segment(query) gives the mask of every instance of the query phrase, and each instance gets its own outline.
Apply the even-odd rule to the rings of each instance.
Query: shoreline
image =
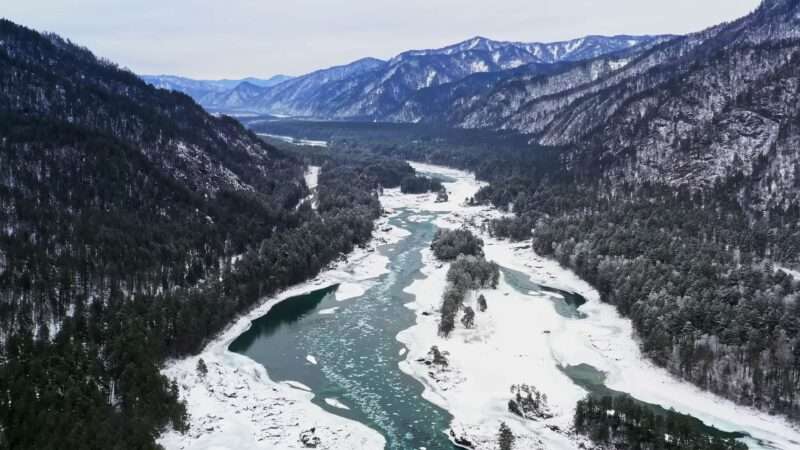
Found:
[[[263,299],[249,311],[239,317],[209,342],[199,354],[166,362],[160,373],[177,382],[181,400],[186,401],[190,430],[184,434],[168,429],[156,441],[166,449],[295,449],[307,448],[300,440],[302,434],[314,428],[312,435],[320,439],[317,449],[348,450],[354,448],[384,448],[385,440],[381,434],[363,424],[328,412],[311,402],[316,394],[294,381],[276,382],[269,378],[266,368],[250,358],[228,351],[229,344],[252,326],[252,321],[267,314],[274,306],[290,298],[318,289],[339,284],[335,300],[344,301],[361,295],[374,279],[388,272],[388,259],[376,251],[377,246],[394,243],[406,236],[405,230],[386,225],[391,213],[376,220],[372,238],[364,248],[357,248],[311,280],[289,287],[274,295]],[[197,372],[197,363],[202,357],[208,368],[207,376],[201,377]]]
[[[590,364],[607,374],[606,386],[629,393],[640,400],[673,408],[722,429],[747,431],[759,438],[768,437],[778,441],[775,448],[788,449],[800,442],[800,431],[784,419],[732,403],[674,377],[642,356],[630,321],[621,317],[614,306],[600,302],[598,291],[556,261],[539,256],[522,243],[496,240],[480,230],[481,222],[505,215],[494,208],[463,205],[483,184],[471,174],[439,166],[411,163],[419,173],[447,175],[455,181],[445,183],[451,197],[448,203],[435,203],[435,194],[403,195],[398,189],[386,190],[380,200],[386,214],[376,221],[372,241],[311,280],[289,288],[259,303],[212,340],[199,355],[167,363],[161,373],[177,381],[190,414],[190,431],[185,435],[167,431],[157,441],[167,449],[304,448],[299,435],[313,427],[321,442],[316,448],[335,449],[384,449],[385,441],[380,433],[360,423],[329,412],[310,402],[314,394],[296,383],[271,381],[263,365],[227,350],[228,345],[277,303],[308,291],[339,283],[336,298],[341,301],[362,295],[372,280],[387,272],[388,259],[376,251],[376,246],[400,241],[409,231],[386,225],[398,208],[407,208],[419,216],[440,215],[433,223],[442,228],[456,228],[466,224],[484,240],[486,257],[501,265],[527,274],[534,283],[580,294],[588,301],[579,308],[588,318],[569,321],[558,315],[547,293],[517,292],[502,277],[497,290],[481,290],[488,300],[489,311],[476,313],[476,328],[468,331],[459,324],[448,340],[437,336],[438,311],[449,265],[435,260],[430,249],[423,249],[422,276],[403,290],[414,295],[414,301],[405,305],[416,313],[415,323],[395,337],[404,346],[398,368],[424,385],[422,397],[453,415],[450,438],[457,446],[454,437],[467,439],[477,449],[495,449],[499,422],[506,421],[517,437],[517,448],[576,449],[590,441],[571,432],[575,403],[587,394],[558,370],[557,365]],[[521,383],[532,384],[548,395],[553,417],[542,421],[524,420],[508,412],[509,387]],[[425,357],[432,344],[449,353],[450,369],[437,373],[417,360]],[[198,377],[195,364],[202,356],[210,369],[206,380]],[[476,301],[471,295],[466,304]]]

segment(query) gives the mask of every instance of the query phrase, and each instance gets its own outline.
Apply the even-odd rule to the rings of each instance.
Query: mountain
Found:
[[[268,145],[233,119],[211,115],[184,93],[154,88],[136,76],[53,34],[43,34],[0,19],[0,339],[0,448],[158,449],[154,438],[167,427],[183,430],[187,418],[176,385],[158,372],[165,360],[200,350],[207,340],[266,295],[317,274],[321,268],[369,239],[380,209],[375,194],[377,179],[343,163],[327,165],[319,183],[315,210],[300,200],[307,196],[303,163],[293,156]],[[414,172],[407,164],[398,162],[397,172]]]
[[[265,79],[249,77],[241,79],[200,80],[170,75],[141,75],[140,77],[148,83],[158,88],[182,92],[199,101],[208,95],[223,92],[234,89],[241,84],[245,83],[260,87],[267,87],[275,85],[292,78],[292,77],[284,75],[278,75]]]
[[[421,89],[409,96],[397,109],[382,118],[394,122],[417,122],[440,123],[468,128],[481,128],[471,124],[467,116],[473,109],[487,116],[493,114],[494,105],[483,100],[506,86],[513,88],[526,81],[542,79],[548,77],[558,80],[557,85],[565,88],[575,82],[575,75],[593,79],[622,67],[637,56],[658,45],[671,39],[673,36],[659,36],[629,47],[615,51],[603,57],[591,57],[587,60],[568,57],[561,61],[534,62],[515,68],[493,72],[472,74],[456,81]],[[497,102],[505,108],[514,110],[520,105]],[[591,56],[599,51],[596,47],[589,47]]]
[[[221,109],[232,107],[236,110],[244,110],[266,112],[278,115],[313,115],[314,107],[332,107],[334,97],[339,96],[353,85],[353,81],[366,76],[385,66],[386,62],[378,59],[370,58],[364,58],[345,65],[337,66],[313,72],[287,81],[271,87],[262,89],[261,95],[251,98],[250,103],[243,105],[225,103],[228,99],[226,94],[210,99],[200,99],[205,108]]]
[[[159,373],[166,360],[195,353],[237,318],[279,290],[310,279],[335,260],[368,242],[381,211],[377,191],[380,186],[397,187],[415,173],[405,161],[363,156],[330,158],[320,171],[312,207],[304,177],[304,164],[296,153],[271,147],[231,118],[211,115],[185,94],[156,87],[56,35],[40,33],[0,19],[0,393],[0,448],[26,449],[160,449],[154,439],[167,428],[185,432],[187,417],[176,382]],[[350,67],[318,78],[345,76],[359,67]],[[260,88],[245,80],[237,85],[242,93]]]
[[[250,106],[264,94],[265,88],[250,82],[244,81],[235,86],[234,88],[215,92],[210,92],[200,96],[200,100],[209,110],[234,111],[247,111]]]
[[[664,42],[633,58],[613,55],[582,62],[552,74],[513,77],[500,81],[484,91],[451,98],[438,116],[426,116],[420,120],[439,121],[466,128],[488,128],[522,132],[541,145],[570,146],[572,163],[587,172],[601,168],[626,179],[661,181],[677,185],[708,186],[742,174],[753,182],[739,193],[761,208],[790,204],[798,198],[791,188],[797,184],[797,103],[790,99],[797,97],[798,58],[800,54],[800,14],[797,1],[768,0],[753,13],[734,22]]]
[[[527,43],[494,41],[479,36],[441,49],[413,50],[402,53],[387,61],[364,59],[350,64],[317,71],[262,90],[261,95],[245,95],[232,89],[211,94],[197,93],[194,97],[208,109],[235,111],[254,111],[278,115],[326,118],[360,118],[374,120],[396,120],[404,114],[397,112],[408,99],[421,90],[459,81],[474,74],[497,73],[512,70],[524,71],[524,66],[535,65],[531,69],[534,73],[545,65],[578,61],[594,58],[605,54],[622,52],[659,42],[667,38],[663,36],[591,36],[580,39],[553,43]]]

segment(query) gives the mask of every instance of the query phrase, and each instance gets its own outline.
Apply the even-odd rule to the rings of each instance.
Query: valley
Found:
[[[117,27],[122,5],[102,11],[109,23],[95,26],[83,4],[43,9],[12,0],[0,21],[0,450],[221,450],[245,449],[529,450],[795,450],[800,444],[800,0],[673,1],[656,24],[648,21],[660,4],[599,5],[563,0],[548,6],[548,11],[504,0],[489,10],[406,2],[393,6],[285,3],[273,5],[232,0],[201,19],[174,4],[131,8]]]
[[[445,179],[451,200],[438,204],[432,194],[410,195],[386,189],[380,200],[388,214],[376,228],[380,230],[366,249],[357,251],[331,270],[270,300],[240,321],[203,352],[164,371],[184,385],[192,431],[185,436],[169,435],[161,439],[168,448],[211,448],[213,442],[232,442],[231,432],[254,448],[295,447],[300,432],[314,427],[322,448],[346,448],[384,441],[386,449],[446,448],[452,436],[479,449],[493,449],[500,421],[509,424],[521,448],[576,449],[585,439],[570,432],[576,402],[585,396],[584,386],[566,375],[567,369],[586,365],[602,372],[606,388],[628,393],[636,399],[693,416],[721,431],[738,433],[750,449],[792,449],[800,440],[800,432],[787,422],[703,392],[647,362],[639,350],[630,321],[620,317],[613,307],[600,302],[597,291],[554,261],[534,255],[527,246],[483,235],[486,256],[503,267],[499,288],[480,291],[490,307],[477,315],[474,329],[458,328],[448,339],[437,336],[436,317],[448,267],[436,261],[428,247],[435,227],[458,228],[466,225],[480,233],[483,224],[504,214],[492,208],[463,204],[482,186],[472,175],[454,169],[414,163],[418,173]],[[280,391],[300,388],[296,402],[272,403],[270,410],[278,418],[283,408],[314,407],[328,412],[311,414],[279,431],[246,433],[249,428],[231,428],[241,419],[239,412],[228,410],[232,416],[218,416],[213,430],[206,430],[205,411],[224,411],[212,404],[221,400],[247,412],[249,400],[261,384]],[[527,383],[547,394],[551,419],[524,420],[507,411],[511,385]],[[198,356],[223,367],[258,374],[244,383],[234,381],[215,386],[198,378],[195,367]],[[448,366],[443,371],[422,363],[433,344],[447,354]],[[338,433],[330,423],[337,421],[328,415],[341,416]],[[233,399],[222,398],[215,391],[236,393]],[[367,439],[358,422],[374,430]],[[574,291],[580,300],[564,301]]]

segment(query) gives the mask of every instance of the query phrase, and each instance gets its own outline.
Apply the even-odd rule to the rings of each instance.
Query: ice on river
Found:
[[[333,407],[346,410],[350,410],[350,408],[338,400],[334,398],[325,398],[324,400],[326,404],[327,404]]]

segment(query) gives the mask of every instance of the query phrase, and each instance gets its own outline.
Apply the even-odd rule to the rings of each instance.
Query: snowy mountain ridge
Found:
[[[291,79],[292,77],[285,75],[276,75],[269,78],[262,78],[248,77],[240,79],[231,79],[209,80],[195,79],[171,75],[139,75],[144,81],[158,88],[182,92],[196,99],[202,98],[213,93],[220,93],[235,89],[239,86],[245,83],[261,87],[269,87]]]
[[[391,60],[399,62],[408,57],[432,55],[451,55],[469,52],[490,52],[493,62],[500,63],[503,59],[504,53],[515,49],[531,55],[532,59],[527,62],[550,63],[587,59],[605,54],[623,50],[649,42],[663,36],[631,36],[627,35],[607,36],[590,35],[585,37],[571,40],[549,43],[533,43],[502,41],[498,41],[479,36],[439,49],[421,50],[412,50],[402,53]],[[518,67],[523,64],[521,59],[503,65],[504,69]]]
[[[262,86],[242,92],[239,86],[207,93],[188,93],[206,108],[230,111],[247,111],[290,116],[303,116],[330,119],[355,119],[386,120],[396,115],[406,101],[420,90],[460,81],[472,75],[486,73],[496,73],[509,70],[524,70],[524,66],[580,61],[611,53],[621,52],[663,41],[670,36],[590,36],[568,41],[549,43],[528,43],[496,41],[481,36],[438,49],[408,50],[386,61],[366,57],[352,63],[320,70],[270,86]]]

